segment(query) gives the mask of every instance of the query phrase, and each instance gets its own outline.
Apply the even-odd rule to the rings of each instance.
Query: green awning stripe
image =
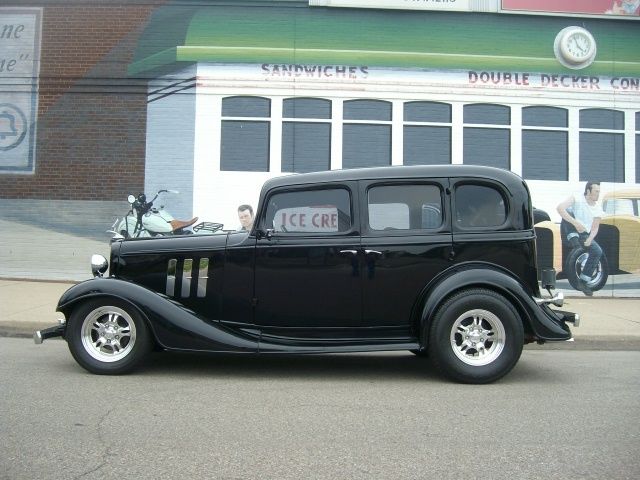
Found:
[[[235,6],[187,7],[161,7],[155,12],[141,37],[129,71],[131,75],[151,74],[157,69],[175,69],[177,62],[316,64],[362,65],[392,68],[502,70],[583,75],[640,76],[640,30],[635,22],[594,19],[582,19],[581,23],[592,32],[598,43],[596,62],[583,70],[572,70],[562,66],[553,56],[553,39],[564,26],[575,24],[574,18],[455,13],[276,7],[248,7],[239,2]]]

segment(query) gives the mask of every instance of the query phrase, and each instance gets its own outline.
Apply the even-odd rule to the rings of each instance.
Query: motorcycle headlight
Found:
[[[103,256],[98,254],[94,254],[91,258],[91,269],[94,277],[102,277],[105,272],[107,271],[108,267],[108,263],[107,259]]]

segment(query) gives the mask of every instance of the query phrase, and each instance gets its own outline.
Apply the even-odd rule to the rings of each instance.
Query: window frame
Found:
[[[431,178],[426,180],[416,179],[406,179],[392,180],[386,179],[366,182],[361,188],[361,201],[360,205],[363,236],[376,237],[394,237],[419,236],[432,235],[450,232],[449,221],[449,204],[446,191],[448,187],[448,179],[444,178]],[[438,188],[440,194],[441,218],[441,224],[436,228],[380,230],[370,228],[369,205],[369,195],[371,190],[378,187],[421,186],[432,186]]]
[[[452,231],[460,233],[482,233],[513,230],[512,219],[511,221],[512,207],[508,189],[500,183],[487,180],[471,179],[453,179],[451,191],[451,217]],[[464,226],[457,221],[458,206],[457,205],[458,197],[457,193],[459,188],[469,185],[490,188],[496,191],[502,198],[505,208],[505,215],[504,220],[501,224],[485,226]]]
[[[260,172],[262,173],[271,171],[271,159],[273,122],[273,98],[256,95],[231,95],[231,96],[222,96],[220,106],[220,142],[219,167],[221,172]],[[223,153],[224,149],[223,134],[224,126],[226,122],[231,123],[257,123],[266,124],[267,129],[266,142],[267,140],[266,157],[266,170],[245,169],[241,170],[234,169],[232,170],[223,168]],[[269,116],[261,117],[223,116],[222,114],[224,107],[224,100],[235,98],[255,98],[268,101]]]
[[[299,186],[295,185],[275,188],[267,192],[264,198],[263,208],[258,220],[258,230],[264,232],[272,232],[273,237],[286,238],[302,238],[306,237],[319,238],[330,238],[347,237],[359,235],[357,212],[355,207],[357,200],[355,196],[357,191],[351,181],[345,183],[313,184],[312,186],[306,185]],[[344,231],[330,232],[285,232],[276,230],[272,227],[267,227],[266,222],[270,203],[273,198],[278,195],[292,193],[316,192],[324,190],[342,190],[346,191],[349,197],[350,219],[350,228]]]

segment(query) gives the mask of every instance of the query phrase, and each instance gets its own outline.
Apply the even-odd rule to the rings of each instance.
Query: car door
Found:
[[[363,287],[363,326],[380,328],[388,336],[410,336],[412,321],[422,291],[436,275],[446,269],[450,262],[452,236],[449,224],[448,179],[366,181],[360,181],[360,191],[362,219]]]
[[[452,223],[455,258],[455,263],[480,262],[497,266],[510,271],[518,277],[536,283],[536,270],[534,265],[535,253],[534,243],[535,235],[534,230],[525,226],[523,218],[529,214],[514,207],[510,200],[513,196],[506,186],[495,180],[475,178],[457,178],[451,180],[452,202]]]
[[[300,339],[349,337],[351,331],[361,325],[361,297],[359,257],[360,241],[357,218],[354,207],[357,194],[354,183],[280,189],[267,194],[258,225],[258,231],[263,232],[257,240],[255,254],[255,322],[261,327],[264,339],[275,341],[279,338],[293,338]]]

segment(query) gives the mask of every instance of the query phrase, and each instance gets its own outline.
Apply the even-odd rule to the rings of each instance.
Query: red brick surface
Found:
[[[43,6],[35,173],[30,175],[0,175],[0,198],[66,199],[71,200],[118,200],[131,191],[141,190],[144,184],[145,135],[146,127],[146,83],[127,78],[127,67],[130,62],[138,39],[151,13],[165,2],[159,1],[136,5],[121,1],[96,4],[72,3],[28,4],[28,7]]]

